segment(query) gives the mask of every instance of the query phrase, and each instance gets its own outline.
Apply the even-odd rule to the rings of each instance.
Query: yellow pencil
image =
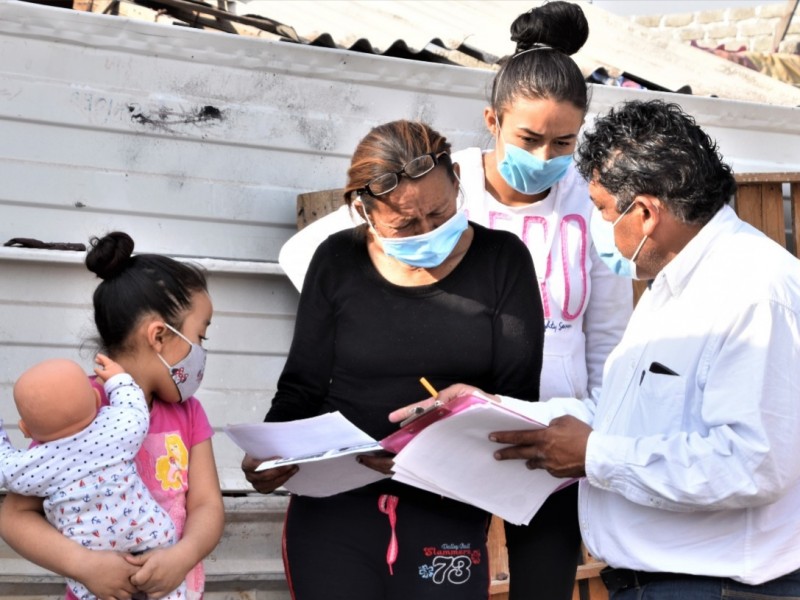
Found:
[[[419,381],[431,395],[434,399],[438,397],[438,393],[434,387],[429,383],[425,377],[421,377]]]

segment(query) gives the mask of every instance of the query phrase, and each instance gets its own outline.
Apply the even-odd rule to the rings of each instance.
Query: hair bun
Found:
[[[134,241],[129,235],[123,232],[111,232],[101,238],[94,237],[90,240],[91,248],[87,254],[85,262],[87,268],[101,278],[105,280],[114,278],[118,275],[128,266],[134,247]]]
[[[552,47],[568,55],[574,54],[585,44],[589,34],[589,25],[581,7],[576,4],[560,0],[556,0],[534,8],[518,16],[510,26],[511,40],[517,44],[515,54],[543,45]]]

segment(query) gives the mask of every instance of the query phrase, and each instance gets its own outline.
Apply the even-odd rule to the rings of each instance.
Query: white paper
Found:
[[[296,421],[232,425],[226,426],[224,430],[238,446],[250,456],[271,459],[276,456],[280,459],[265,461],[257,470],[291,464],[300,464],[299,471],[283,485],[288,491],[300,495],[324,497],[359,487],[389,477],[355,461],[358,454],[381,450],[378,442],[351,423],[338,412],[334,412]]]
[[[267,422],[250,424],[229,425],[223,429],[239,447],[252,457],[267,459],[275,457],[301,457],[323,452],[333,449],[355,446],[377,441],[348,421],[339,411],[309,418],[285,422]]]
[[[543,470],[528,470],[523,460],[496,461],[492,454],[502,446],[488,440],[489,432],[538,429],[545,426],[524,416],[510,411],[495,403],[488,402],[471,406],[429,426],[418,434],[395,458],[395,480],[472,504],[515,524],[528,523],[550,494],[572,481],[556,478]]]
[[[365,466],[356,461],[357,454],[344,454],[334,458],[300,463],[298,472],[289,479],[283,486],[290,492],[300,495],[318,497],[324,497],[358,488],[389,477],[389,476]]]

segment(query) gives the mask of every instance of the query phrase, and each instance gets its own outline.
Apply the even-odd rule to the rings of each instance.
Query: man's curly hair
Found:
[[[617,199],[617,212],[623,212],[638,194],[652,195],[665,203],[670,211],[683,222],[704,225],[730,200],[737,187],[730,166],[723,162],[716,144],[679,105],[658,100],[646,101],[628,101],[596,120],[592,131],[585,134],[576,152],[576,166],[585,179],[597,182]]]

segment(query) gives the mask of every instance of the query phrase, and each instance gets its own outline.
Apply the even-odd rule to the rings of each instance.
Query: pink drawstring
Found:
[[[388,516],[391,528],[391,538],[387,548],[386,559],[390,574],[393,575],[393,565],[396,561],[398,554],[398,545],[395,528],[397,520],[396,508],[400,498],[392,495],[381,495],[378,500],[378,507],[380,511]]]

